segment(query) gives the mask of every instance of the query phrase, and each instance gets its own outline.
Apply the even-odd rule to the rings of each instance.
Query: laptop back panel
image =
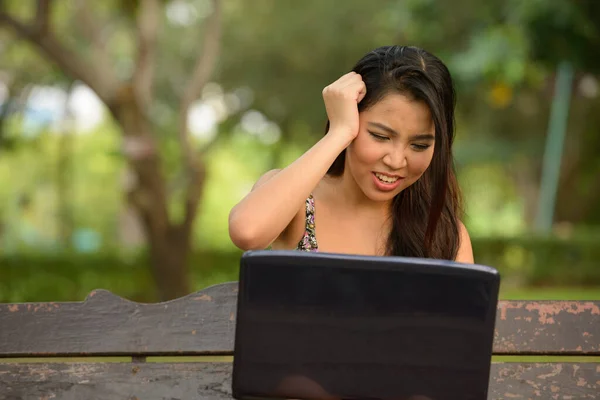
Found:
[[[249,252],[242,256],[235,344],[233,388],[235,398],[326,398],[443,400],[447,399],[484,400],[487,396],[499,278],[497,272],[489,267],[465,265],[443,261],[392,257],[370,257],[278,251]]]

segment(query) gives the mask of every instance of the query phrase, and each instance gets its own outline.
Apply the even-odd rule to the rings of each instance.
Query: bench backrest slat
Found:
[[[0,355],[25,356],[64,355],[68,356],[153,354],[160,355],[176,355],[185,353],[204,354],[231,352],[237,297],[237,283],[214,286],[172,301],[153,304],[142,304],[129,301],[104,290],[96,290],[89,294],[84,302],[0,304]]]
[[[600,354],[600,301],[500,301],[498,306],[497,313],[494,346],[494,353],[500,355],[523,355],[527,354],[536,355],[596,355]]]
[[[0,387],[5,388],[0,396],[5,394],[9,398],[57,398],[65,400],[143,399],[147,400],[178,399],[231,399],[231,363],[145,363],[141,364],[119,363],[40,363],[0,364]],[[518,363],[492,364],[488,399],[525,399],[529,398],[550,399],[567,399],[594,398],[600,391],[600,364],[584,363],[575,364],[565,363],[542,364]]]
[[[237,294],[237,283],[233,282],[214,286],[173,301],[154,304],[142,304],[129,301],[103,290],[93,291],[84,302],[0,304],[0,356],[99,355],[175,355],[232,354]],[[600,355],[600,301],[571,302],[567,301],[501,301],[498,305],[494,354],[525,354]]]

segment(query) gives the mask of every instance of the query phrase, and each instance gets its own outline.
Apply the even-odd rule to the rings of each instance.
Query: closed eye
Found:
[[[385,141],[390,139],[389,138],[389,137],[382,135],[377,134],[370,131],[368,131],[372,137],[373,137],[377,140]]]
[[[428,149],[431,145],[432,144],[412,144],[413,148],[417,151],[424,151]]]

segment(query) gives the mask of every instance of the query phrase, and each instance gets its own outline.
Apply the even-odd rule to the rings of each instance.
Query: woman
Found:
[[[367,53],[353,69],[323,90],[323,97],[328,118],[326,135],[297,160],[284,169],[269,171],[260,178],[250,193],[232,209],[229,219],[229,233],[234,244],[244,250],[268,248],[373,255],[391,255],[445,259],[473,264],[473,256],[469,236],[460,219],[460,193],[454,171],[452,152],[455,97],[452,80],[447,68],[438,58],[420,48],[400,46],[384,46]]]

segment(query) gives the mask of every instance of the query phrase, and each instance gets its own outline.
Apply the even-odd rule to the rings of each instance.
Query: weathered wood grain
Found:
[[[164,303],[152,304],[141,304],[129,301],[102,290],[93,291],[84,302],[64,303],[44,303],[0,304],[0,356],[87,355],[173,355],[232,354],[237,294],[237,283],[233,282],[214,286],[179,299]],[[600,355],[600,301],[501,301],[498,306],[494,350],[494,354],[511,355],[521,354]]]
[[[490,390],[488,399],[524,399],[563,400],[600,399],[600,363],[493,363],[490,375]]]
[[[94,363],[2,364],[0,366],[0,400],[31,400],[50,399],[73,400],[96,400],[117,399],[130,400],[221,399],[231,399],[231,363],[174,363],[170,364],[154,363],[133,364],[129,363]]]
[[[498,304],[494,345],[494,354],[514,355],[535,354],[558,355],[600,355],[600,301],[502,301]]]
[[[141,364],[119,363],[73,363],[39,364],[16,363],[12,364],[0,364],[0,400],[14,399],[34,400],[55,398],[65,400],[143,399],[147,400],[180,399],[231,399],[231,363],[145,363]],[[524,364],[514,363],[492,364],[489,399],[600,399],[600,364],[588,363]]]
[[[215,285],[202,291],[172,301],[155,304],[142,304],[129,301],[104,290],[94,290],[84,302],[56,303],[0,304],[0,355],[22,356],[79,355],[155,355],[208,354],[230,352],[233,347],[233,337],[237,296],[237,283]]]

